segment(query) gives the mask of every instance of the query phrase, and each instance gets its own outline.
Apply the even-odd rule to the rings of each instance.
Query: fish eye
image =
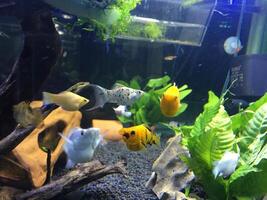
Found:
[[[87,100],[85,99],[82,101],[87,102]]]
[[[84,135],[83,129],[81,132],[81,135]]]
[[[134,136],[135,135],[135,131],[131,131],[131,135]]]

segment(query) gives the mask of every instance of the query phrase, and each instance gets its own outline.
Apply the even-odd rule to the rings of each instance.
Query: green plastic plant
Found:
[[[267,125],[267,94],[256,102],[252,104],[245,110],[231,117],[227,113],[224,109],[223,103],[224,101],[223,97],[219,98],[213,93],[209,91],[209,102],[204,106],[204,110],[197,118],[194,125],[185,127],[180,129],[184,138],[183,142],[190,152],[190,157],[183,157],[183,159],[193,171],[203,186],[210,199],[216,199],[220,200],[231,199],[252,199],[264,195],[267,191],[267,141],[266,137]],[[237,168],[229,177],[225,178],[219,177],[215,178],[212,173],[214,162],[220,160],[225,152],[231,151],[239,153],[240,157]]]
[[[146,93],[131,106],[129,110],[132,114],[132,116],[128,118],[122,116],[118,116],[118,119],[123,123],[128,123],[132,125],[137,125],[141,124],[154,125],[161,122],[166,122],[170,121],[170,118],[167,118],[161,114],[160,105],[160,99],[162,95],[172,84],[169,76],[163,76],[165,77],[154,79],[150,79],[147,83],[143,89]],[[180,100],[182,100],[191,93],[191,90],[185,85],[179,88],[180,94]],[[135,78],[130,81],[130,84],[120,81],[118,82],[135,89],[142,89],[138,82],[138,78]],[[177,116],[185,111],[187,107],[187,103],[181,103],[181,106],[179,110],[176,115]]]

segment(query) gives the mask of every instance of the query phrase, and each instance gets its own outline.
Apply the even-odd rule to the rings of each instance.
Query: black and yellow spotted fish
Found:
[[[122,128],[120,131],[120,133],[123,137],[123,141],[125,142],[128,149],[134,151],[138,151],[143,149],[147,147],[147,145],[151,145],[153,144],[158,145],[160,142],[160,138],[148,128],[144,125],[137,125],[139,126],[135,126],[127,128]]]

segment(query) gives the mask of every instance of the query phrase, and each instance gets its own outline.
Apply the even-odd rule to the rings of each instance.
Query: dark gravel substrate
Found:
[[[128,178],[125,178],[121,175],[116,174],[107,176],[82,188],[82,198],[80,199],[87,200],[156,200],[158,199],[154,193],[146,188],[145,185],[151,174],[151,170],[153,163],[161,153],[163,149],[165,142],[162,142],[161,147],[155,146],[147,148],[149,149],[138,152],[129,151],[123,143],[110,142],[105,145],[100,147],[95,154],[95,159],[99,160],[105,164],[110,164],[115,163],[120,160],[126,160],[127,166]],[[78,200],[77,198],[74,199]]]

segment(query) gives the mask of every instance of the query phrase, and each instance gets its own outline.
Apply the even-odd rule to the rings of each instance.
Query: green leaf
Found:
[[[217,113],[219,111],[220,105],[221,104],[220,100],[213,92],[209,91],[209,98],[208,103],[205,104],[203,113],[201,113],[197,118],[194,127],[190,133],[191,137],[194,137],[199,135],[203,133],[207,125]]]
[[[130,82],[129,86],[134,89],[141,89],[141,87],[139,83],[139,82],[141,78],[138,76],[137,76],[133,78]]]
[[[181,103],[180,107],[177,113],[176,113],[174,117],[176,117],[182,113],[187,109],[188,105],[188,104],[185,103]]]
[[[187,90],[180,91],[180,100],[182,100],[189,95],[192,91],[191,89],[185,89]]]
[[[160,97],[161,97],[166,90],[171,86],[173,85],[170,83],[168,84],[162,88],[155,90],[154,89],[154,93]]]
[[[195,158],[201,162],[203,162],[210,168],[208,169],[212,169],[214,161],[220,160],[223,155],[226,151],[231,151],[233,147],[235,137],[232,131],[231,126],[231,121],[223,106],[221,106],[219,111],[209,124],[208,124],[203,133],[199,136],[194,145],[193,147],[191,143],[191,147],[190,152],[192,152],[192,148],[194,148],[193,153],[194,151],[193,155],[197,157]]]
[[[129,84],[125,81],[121,80],[117,80],[116,83],[123,85],[127,87],[129,87]]]
[[[182,86],[179,88],[178,88],[180,92],[184,90],[188,89],[188,85],[184,85]]]
[[[260,107],[264,104],[267,103],[267,93],[265,93],[265,95],[255,102],[250,104],[250,106],[246,109],[245,110],[234,115],[231,118],[233,126],[233,130],[234,132],[243,131],[244,128],[248,121],[253,117],[253,113]]]
[[[230,176],[229,180],[229,184],[230,184],[240,178],[246,176],[248,173],[253,172],[257,172],[261,171],[257,168],[252,166],[246,165],[244,165],[236,169],[234,173]]]
[[[152,88],[156,88],[161,87],[167,85],[170,80],[170,77],[166,75],[167,76],[161,77],[163,78],[150,79],[147,84],[146,87]]]
[[[116,117],[117,117],[119,121],[123,124],[128,123],[132,123],[133,121],[134,120],[130,117],[120,116],[117,115]]]
[[[233,196],[237,196],[254,197],[258,197],[267,193],[267,160],[265,159],[261,161],[259,165],[257,165],[257,171],[255,168],[251,168],[253,169],[252,171],[247,173],[243,176],[238,177],[238,178],[231,182],[229,186],[229,191],[232,197]]]
[[[240,150],[244,153],[240,155],[242,159],[243,160],[249,164],[255,160],[262,147],[265,142],[265,138],[267,130],[267,103],[265,103],[256,111],[253,117],[249,121],[241,135],[245,139],[240,140]]]
[[[258,165],[263,159],[267,159],[267,145],[266,143],[259,153],[253,163],[253,165]]]

